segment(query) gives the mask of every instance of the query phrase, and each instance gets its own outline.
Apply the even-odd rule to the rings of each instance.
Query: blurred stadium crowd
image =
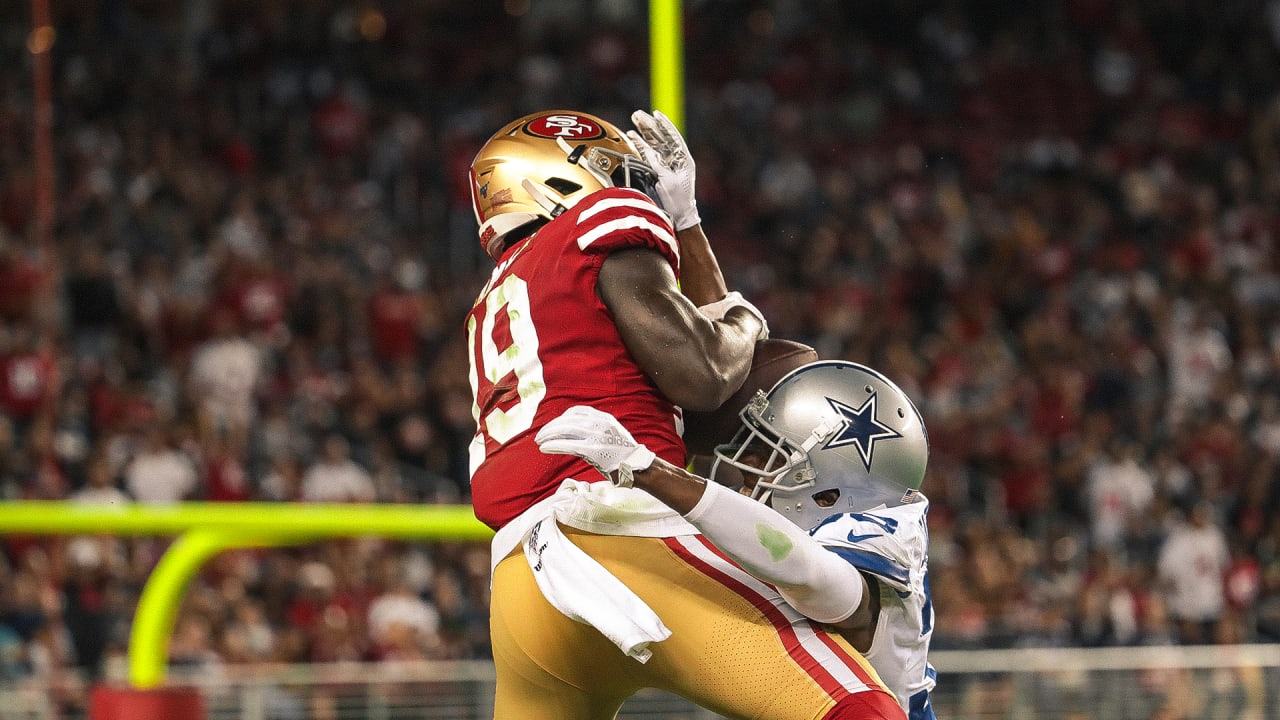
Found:
[[[697,160],[702,214],[729,280],[766,311],[774,333],[883,370],[917,400],[929,426],[935,648],[1280,642],[1280,3],[1184,0],[947,3],[687,0],[687,133]],[[478,146],[498,125],[534,108],[575,107],[621,122],[648,103],[645,5],[638,0],[298,2],[101,0],[58,4],[55,57],[57,225],[50,241],[34,238],[29,18],[11,8],[0,17],[0,487],[4,499],[135,500],[466,502],[471,415],[460,321],[489,269],[476,240],[464,171]],[[173,662],[208,667],[269,661],[487,657],[487,546],[394,543],[372,539],[223,554],[205,569],[189,594],[174,637]],[[98,674],[121,661],[134,604],[165,539],[0,537],[0,681]]]

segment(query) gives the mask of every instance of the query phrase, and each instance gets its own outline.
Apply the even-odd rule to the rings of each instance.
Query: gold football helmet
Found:
[[[478,222],[481,243],[487,253],[496,260],[502,254],[507,234],[538,220],[549,221],[595,191],[610,187],[632,187],[654,198],[656,175],[642,159],[625,134],[612,124],[590,114],[568,110],[552,110],[529,114],[510,123],[494,134],[478,152],[470,167],[472,205]]]

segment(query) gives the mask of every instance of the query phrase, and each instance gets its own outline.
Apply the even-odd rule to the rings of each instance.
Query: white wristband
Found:
[[[762,328],[756,340],[768,339],[769,334],[768,325],[761,311],[748,301],[737,291],[731,291],[721,300],[697,307],[699,312],[713,322],[722,321],[729,310],[735,307],[742,307],[759,319]]]
[[[656,456],[645,445],[639,445],[625,458],[620,462],[617,471],[609,477],[615,486],[627,488],[634,487],[634,471],[645,470],[651,466]]]

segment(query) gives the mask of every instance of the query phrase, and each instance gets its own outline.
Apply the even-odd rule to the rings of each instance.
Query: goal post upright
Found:
[[[684,96],[683,13],[682,0],[649,0],[650,87],[652,106],[667,115],[678,128],[684,129],[685,100]]]

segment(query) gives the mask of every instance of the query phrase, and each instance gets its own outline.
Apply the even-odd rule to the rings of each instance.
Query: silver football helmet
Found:
[[[848,361],[817,361],[798,368],[779,380],[767,394],[759,392],[740,413],[743,425],[730,443],[717,447],[711,476],[716,478],[724,466],[734,467],[748,479],[757,477],[751,496],[770,505],[801,527],[809,530],[833,514],[862,511],[916,501],[924,478],[928,455],[928,438],[918,409],[901,389],[875,370]]]

